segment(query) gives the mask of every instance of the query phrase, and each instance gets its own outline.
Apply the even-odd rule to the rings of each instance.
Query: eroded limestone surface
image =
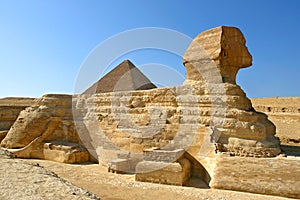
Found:
[[[45,159],[69,163],[84,162],[89,160],[89,154],[81,144],[80,140],[73,122],[73,116],[71,106],[72,99],[71,95],[45,95],[39,99],[37,99],[33,105],[20,112],[18,117],[1,143],[2,147],[9,149],[18,157],[27,158],[36,158]]]
[[[231,157],[227,155],[220,155],[216,160],[216,168],[214,174],[215,178],[211,181],[211,187],[215,188],[231,190],[252,192],[253,193],[268,194],[296,198],[300,198],[300,161],[299,157],[290,157],[286,158],[282,157],[272,158],[258,158],[236,157]]]
[[[4,139],[8,132],[11,127],[16,120],[20,112],[25,109],[25,108],[33,105],[36,99],[32,98],[14,98],[10,97],[12,98],[4,98],[0,99],[0,142]]]
[[[256,112],[243,90],[236,83],[236,74],[240,68],[250,67],[252,58],[245,45],[245,38],[239,29],[232,27],[225,27],[221,26],[204,32],[195,38],[188,48],[183,58],[183,63],[187,70],[187,78],[183,86],[153,89],[141,91],[128,91],[78,95],[73,97],[73,108],[77,130],[83,142],[94,157],[104,164],[115,163],[121,159],[128,162],[128,172],[137,173],[137,180],[141,180],[174,184],[184,184],[185,180],[193,176],[208,181],[218,179],[214,174],[216,167],[216,153],[226,152],[233,156],[258,157],[275,157],[281,152],[278,138],[275,137],[275,127],[265,114]],[[190,168],[182,171],[189,171],[183,179],[172,180],[167,178],[160,180],[158,175],[166,173],[165,169],[170,172],[170,168],[165,168],[167,163],[178,167],[183,154],[171,160],[161,161],[156,158],[148,161],[145,156],[145,150],[150,148],[168,152],[180,149],[186,151],[189,158],[184,157],[191,163]],[[152,167],[152,171],[146,175],[139,172],[144,167]],[[132,170],[134,164],[138,165]]]
[[[187,79],[183,86],[153,89],[145,91],[135,91],[107,93],[99,93],[92,95],[80,95],[73,98],[75,119],[81,138],[94,157],[98,158],[100,162],[108,163],[114,159],[118,159],[120,153],[140,157],[144,148],[159,148],[169,150],[180,149],[186,149],[196,158],[212,155],[216,152],[229,152],[233,155],[256,157],[273,157],[280,154],[279,141],[275,136],[275,126],[267,118],[265,114],[256,112],[252,107],[251,102],[240,87],[234,83],[238,69],[251,66],[252,58],[245,45],[245,38],[238,28],[221,26],[204,32],[197,36],[186,51],[183,60],[184,65],[187,69]]]
[[[275,136],[275,127],[273,123],[268,120],[265,114],[256,112],[252,107],[251,101],[246,96],[246,95],[236,83],[236,74],[240,68],[249,67],[252,62],[252,58],[245,45],[245,38],[238,28],[221,26],[204,32],[198,35],[193,41],[183,57],[184,64],[187,69],[187,76],[186,85],[191,85],[201,91],[201,87],[207,88],[208,92],[199,96],[207,98],[206,104],[212,111],[219,110],[220,114],[210,113],[211,119],[209,124],[216,132],[217,137],[215,142],[220,144],[218,150],[223,151],[227,151],[234,155],[240,155],[260,157],[271,157],[280,154],[279,142]]]

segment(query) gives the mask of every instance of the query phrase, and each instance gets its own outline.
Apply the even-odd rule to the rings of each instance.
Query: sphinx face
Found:
[[[202,76],[201,72],[214,72],[214,69],[208,69],[214,65],[208,65],[208,61],[212,61],[218,69],[217,73],[220,73],[223,82],[236,83],[236,75],[241,67],[242,68],[248,67],[252,65],[252,57],[248,50],[246,46],[246,41],[242,33],[238,28],[232,27],[221,26],[216,28],[203,32],[196,37],[191,44],[185,54],[183,60],[184,64],[187,69],[187,80],[192,80],[197,81],[201,80]],[[213,75],[209,77],[218,77]]]
[[[222,34],[221,43],[221,51],[219,59],[222,67],[229,67],[243,68],[248,67],[252,65],[252,57],[248,50],[246,46],[246,41],[243,35],[239,29],[233,28],[229,29],[226,27],[224,27],[224,34]]]

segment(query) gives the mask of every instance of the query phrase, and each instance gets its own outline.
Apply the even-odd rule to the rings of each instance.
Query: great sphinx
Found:
[[[102,144],[106,142],[115,148],[134,153],[140,153],[146,148],[161,148],[174,149],[179,148],[196,150],[196,146],[203,151],[202,142],[209,142],[208,146],[215,148],[213,151],[229,152],[233,155],[260,157],[272,157],[280,154],[279,142],[275,136],[275,127],[267,118],[265,114],[256,112],[243,91],[236,83],[236,75],[241,68],[249,67],[252,62],[252,58],[245,44],[245,39],[239,28],[221,26],[204,32],[196,37],[187,50],[183,58],[183,63],[186,68],[186,80],[182,86],[147,90],[114,92],[79,95],[73,98],[75,112],[82,111],[80,116],[91,136],[81,135],[84,144],[88,144],[93,156],[98,160],[97,150],[104,149]],[[38,117],[40,129],[50,123],[54,123],[56,114],[51,114],[44,112],[49,106],[45,105],[46,95],[33,107],[23,112],[13,126],[8,135],[2,142],[2,147],[13,148],[22,148],[44,133],[35,133],[31,136],[28,128]],[[68,138],[72,143],[80,140],[74,136],[70,137],[70,131],[60,131],[59,138]],[[96,138],[89,138],[96,135],[98,129],[104,137],[104,141],[100,138],[98,143]],[[34,120],[26,125],[22,125],[24,117]],[[70,97],[63,96],[62,102],[69,98],[68,106],[63,109],[70,109]],[[96,120],[97,128],[88,125]],[[24,144],[19,144],[21,140],[27,140]],[[50,139],[56,139],[48,132]],[[93,145],[87,140],[93,140]],[[30,118],[30,114],[36,116]]]
[[[6,148],[15,148],[14,153],[20,157],[32,157],[46,159],[60,155],[61,159],[56,161],[77,162],[83,162],[89,160],[85,148],[89,151],[92,159],[107,166],[121,159],[126,164],[125,171],[138,174],[152,162],[161,161],[166,164],[162,168],[173,163],[176,169],[181,167],[188,170],[188,166],[201,165],[207,173],[209,178],[213,176],[216,155],[221,153],[233,156],[254,157],[275,157],[281,153],[279,140],[275,136],[275,127],[265,114],[256,112],[243,90],[236,83],[236,76],[239,69],[251,66],[252,58],[246,46],[245,38],[238,28],[221,26],[201,33],[191,43],[183,57],[183,64],[186,68],[186,79],[183,85],[175,87],[155,88],[144,78],[147,87],[138,86],[139,90],[92,93],[71,96],[63,95],[47,95],[36,101],[36,105],[21,112],[18,118],[0,145]],[[140,74],[135,68],[129,67],[125,74],[116,83],[113,88],[124,87],[124,79],[128,78],[127,74],[132,70]],[[68,161],[65,155],[76,154],[78,155]],[[197,174],[198,170],[190,170],[190,174]],[[191,175],[185,173],[183,182]],[[51,154],[51,150],[57,150],[57,153]],[[59,154],[59,150],[63,150],[65,154]],[[153,171],[160,170],[154,167]]]
[[[236,83],[236,76],[239,69],[251,66],[252,58],[246,46],[245,38],[238,28],[221,26],[201,33],[193,40],[183,57],[183,63],[186,68],[186,80],[182,86],[130,91],[118,91],[118,87],[124,87],[122,76],[115,86],[115,92],[110,92],[78,95],[73,98],[73,109],[78,133],[89,152],[102,164],[107,165],[117,162],[124,162],[122,170],[147,176],[147,172],[158,170],[171,163],[180,163],[187,153],[192,166],[197,161],[207,170],[208,174],[213,174],[214,167],[213,160],[218,153],[227,153],[232,156],[255,157],[274,157],[280,154],[280,142],[275,136],[275,127],[265,114],[256,112],[243,90]],[[164,160],[165,165],[150,163]]]

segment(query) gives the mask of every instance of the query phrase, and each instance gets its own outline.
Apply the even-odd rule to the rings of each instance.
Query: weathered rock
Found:
[[[69,95],[45,95],[36,102],[37,106],[27,108],[21,112],[16,121],[9,131],[6,138],[2,141],[1,146],[7,148],[21,148],[26,146],[36,138],[41,135],[49,128],[53,128],[53,133],[49,134],[47,140],[55,140],[59,139],[66,140],[73,142],[78,142],[79,138],[74,127],[72,123],[71,96]],[[51,127],[51,123],[55,118],[58,122],[52,125],[57,127]]]
[[[184,158],[182,159],[181,159],[177,162],[171,163],[167,163],[160,161],[154,162],[156,161],[145,161],[138,163],[137,168],[137,173],[135,177],[137,181],[150,182],[163,184],[176,185],[183,185],[189,180],[191,172],[191,166],[190,161]]]
[[[0,99],[0,131],[8,131],[16,120],[20,112],[26,108],[26,107],[33,106],[35,102],[35,99],[33,98],[4,98]],[[1,143],[1,139],[0,141]]]
[[[225,155],[219,155],[216,161],[216,167],[214,173],[214,178],[211,182],[211,187],[221,189],[240,191],[244,191],[254,193],[274,195],[295,198],[300,198],[300,161],[299,157],[290,157],[286,158],[282,157],[274,158],[261,158],[233,157]]]
[[[221,26],[203,32],[195,38],[186,52],[183,59],[184,64],[187,69],[187,81],[201,81],[199,80],[208,81],[217,81],[219,77],[213,77],[209,80],[203,80],[204,73],[215,73],[214,69],[210,68],[210,64],[213,60],[213,64],[219,69],[219,73],[213,75],[221,75],[223,83],[224,82],[235,84],[236,82],[236,75],[239,69],[242,68],[248,67],[252,65],[252,58],[245,44],[246,40],[241,32],[238,28],[232,27]]]
[[[8,132],[9,131],[0,131],[0,142],[5,138]]]
[[[118,173],[129,173],[127,172],[132,171],[132,169],[131,165],[130,160],[126,159],[115,159],[117,160],[112,160],[109,166],[108,170],[109,172]]]
[[[150,90],[106,93],[100,93],[92,95],[79,95],[74,98],[74,110],[76,122],[79,133],[87,148],[93,151],[93,156],[107,163],[111,163],[106,152],[112,153],[114,149],[116,152],[112,159],[117,159],[120,152],[142,154],[143,149],[155,147],[168,150],[183,149],[187,150],[198,159],[200,155],[214,156],[214,151],[227,151],[234,155],[258,157],[272,157],[280,154],[279,142],[275,135],[275,126],[268,120],[266,114],[258,113],[253,109],[250,101],[240,87],[235,84],[235,76],[239,69],[251,65],[252,58],[245,45],[245,40],[239,29],[232,27],[218,27],[200,34],[191,44],[184,56],[184,64],[187,69],[187,80],[183,86],[154,89]],[[197,143],[193,142],[197,138]]]
[[[175,185],[185,185],[190,178],[192,174],[192,169],[191,162],[185,157],[185,153],[184,149],[168,150],[162,150],[154,148],[144,150],[144,160],[138,163],[137,163],[135,172],[136,174],[135,179],[138,181],[150,182],[166,184]]]
[[[209,125],[212,127],[213,131],[212,135],[216,143],[220,144],[218,151],[227,151],[234,155],[266,157],[272,157],[280,154],[279,142],[275,136],[275,126],[268,120],[266,115],[257,112],[253,109],[250,101],[240,87],[235,84],[236,80],[236,75],[239,69],[250,66],[252,61],[252,58],[245,45],[245,38],[238,28],[230,27],[225,27],[221,26],[204,32],[199,35],[195,38],[186,52],[183,59],[187,70],[187,76],[186,85],[191,85],[198,90],[205,85],[208,92],[201,96],[208,97],[201,102],[211,107],[212,111],[220,109],[222,111],[218,114],[211,113],[211,120]]]
[[[167,166],[178,166],[179,157],[170,157],[163,159],[156,155],[157,159],[147,160],[147,156],[143,155],[143,150],[149,148],[160,149],[164,151],[175,151],[179,149],[184,149],[191,165],[190,174],[207,182],[217,183],[220,177],[216,173],[216,156],[221,152],[226,152],[234,156],[257,157],[276,157],[280,152],[279,140],[275,136],[275,125],[270,122],[265,114],[256,112],[243,90],[236,83],[236,75],[239,69],[251,66],[252,58],[245,45],[245,39],[239,29],[232,27],[218,27],[201,33],[191,44],[184,55],[183,62],[187,70],[187,78],[182,86],[139,91],[128,91],[105,93],[100,93],[92,95],[79,95],[73,98],[75,119],[78,132],[83,142],[94,156],[102,163],[110,163],[114,160],[119,159],[121,154],[127,155],[127,159],[138,158],[144,160],[138,163],[136,168],[137,180],[175,184],[176,180],[159,180],[159,176],[173,177],[172,172],[165,171]],[[150,168],[152,171],[142,173],[137,171]]]
[[[0,146],[10,149],[18,149],[16,150],[12,150],[18,157],[29,158],[39,158],[70,163],[77,162],[84,162],[89,160],[89,155],[84,147],[80,147],[75,151],[73,151],[71,143],[76,143],[81,146],[80,138],[77,133],[73,122],[72,107],[72,97],[69,95],[54,95],[45,95],[41,98],[36,100],[36,105],[32,107],[28,107],[20,113],[16,121],[10,129],[6,136],[2,141]],[[65,142],[65,146],[72,149],[53,149],[45,148],[45,143],[55,143],[55,141],[60,141]]]

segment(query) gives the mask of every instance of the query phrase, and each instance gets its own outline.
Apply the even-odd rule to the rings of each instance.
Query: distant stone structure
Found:
[[[281,142],[287,144],[300,145],[300,97],[274,97],[272,98],[255,98],[251,99],[253,106],[258,112],[262,112],[268,115],[269,119],[276,125],[276,136],[279,137]]]
[[[83,93],[86,94],[90,94],[110,92],[123,91],[142,90],[146,90],[156,88],[156,86],[137,68],[136,67],[132,62],[128,60],[125,60],[103,77],[95,83]]]

